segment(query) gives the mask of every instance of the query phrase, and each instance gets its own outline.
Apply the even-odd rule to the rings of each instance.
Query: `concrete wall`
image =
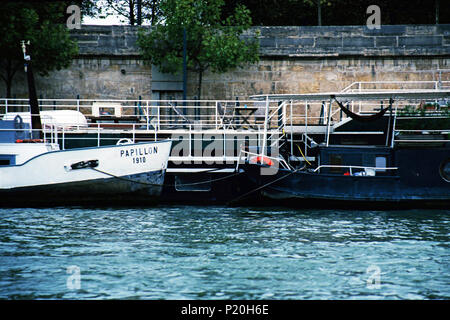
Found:
[[[260,62],[222,74],[205,73],[203,83],[203,99],[244,99],[252,94],[269,93],[294,93],[339,90],[355,81],[368,81],[397,80],[401,81],[422,80],[450,80],[450,25],[397,25],[383,27],[379,30],[370,30],[363,26],[283,27],[254,27],[244,37],[259,33],[260,43]],[[81,29],[72,31],[72,37],[78,41],[80,50],[79,55],[68,69],[52,72],[48,78],[37,77],[37,92],[45,98],[73,98],[78,95],[82,98],[96,98],[137,99],[139,95],[144,99],[150,99],[152,95],[152,76],[151,67],[144,64],[140,57],[137,45],[137,28],[130,26],[89,26],[83,25]],[[26,83],[23,71],[15,77],[12,93],[18,97],[26,97]],[[188,74],[188,97],[193,98],[196,92],[197,74]],[[164,76],[155,73],[155,89],[164,90]],[[167,77],[173,88],[179,88],[177,77]],[[4,84],[0,82],[0,96],[5,94]]]

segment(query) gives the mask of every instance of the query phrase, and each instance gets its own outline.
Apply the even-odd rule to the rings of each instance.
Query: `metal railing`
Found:
[[[355,92],[374,91],[378,91],[412,89],[432,89],[437,90],[450,87],[450,81],[432,80],[434,81],[362,81],[354,82],[349,85],[340,91],[343,92]]]
[[[349,169],[349,174],[353,176],[353,171],[354,169],[358,169],[361,171],[367,172],[367,170],[374,170],[374,172],[382,172],[388,170],[398,170],[398,167],[374,167],[364,166],[344,165],[321,165],[319,166],[312,171],[314,172],[318,172],[320,173],[321,168],[330,168],[345,169],[345,168]]]
[[[185,129],[189,126],[204,129],[257,130],[264,121],[266,105],[256,101],[222,100],[112,100],[87,99],[38,99],[39,106],[41,111],[47,111],[70,110],[78,112],[87,119],[89,123],[112,121],[123,123],[128,122],[135,122],[141,125],[140,129],[145,129],[149,130],[154,128],[159,131],[164,130]],[[10,99],[2,98],[0,102],[0,116],[8,113],[29,112],[29,99]],[[269,127],[277,127],[278,121],[276,116],[269,121]],[[279,107],[272,102],[269,106],[269,114]]]
[[[94,140],[93,144],[99,146],[105,141],[110,144],[118,139],[110,135],[114,133],[122,133],[133,141],[157,140],[163,138],[172,137],[176,143],[187,143],[187,155],[177,159],[199,159],[195,154],[197,144],[210,143],[206,135],[212,136],[223,144],[223,155],[214,158],[236,159],[238,150],[230,150],[230,145],[246,135],[250,135],[246,143],[260,148],[265,146],[278,147],[283,144],[286,137],[290,137],[292,155],[294,151],[294,141],[302,141],[305,145],[305,156],[313,141],[308,135],[313,134],[328,134],[349,119],[335,103],[329,106],[330,101],[284,101],[280,102],[245,100],[141,100],[57,99],[38,99],[44,128],[48,134],[56,135],[63,149],[69,139],[74,139],[72,133],[83,133],[90,134],[84,138]],[[392,86],[421,85],[434,88],[438,85],[450,85],[450,81],[388,81],[384,82],[355,82],[342,91],[349,92],[353,90],[362,91],[374,86],[381,88]],[[347,101],[342,101],[352,112],[362,114],[372,114],[387,106],[388,101]],[[24,112],[29,115],[29,99],[0,99],[0,116],[4,118],[10,113]],[[395,102],[396,108],[393,115],[400,120],[406,120],[408,116],[400,116],[400,111],[410,105],[420,108],[418,101],[412,102],[401,100]],[[62,111],[69,110],[76,112],[75,119],[73,114],[66,119],[61,113],[56,120],[56,115],[44,114],[48,111]],[[424,115],[436,117],[448,118],[448,115],[439,116],[435,110],[425,110]],[[300,134],[300,140],[295,140],[294,133]],[[394,127],[396,133],[406,134]],[[397,141],[397,136],[393,134],[393,140]],[[445,127],[443,132],[450,128]],[[412,119],[418,119],[415,115]]]

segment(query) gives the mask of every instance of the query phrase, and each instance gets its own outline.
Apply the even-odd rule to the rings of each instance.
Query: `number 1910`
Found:
[[[146,161],[146,157],[135,157],[132,159],[133,163],[134,164],[145,163]]]

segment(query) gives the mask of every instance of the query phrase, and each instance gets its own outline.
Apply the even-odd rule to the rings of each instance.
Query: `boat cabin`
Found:
[[[8,166],[19,165],[40,154],[60,149],[56,143],[45,143],[41,140],[36,140],[32,139],[30,124],[23,121],[20,115],[16,115],[15,120],[0,120],[0,167]]]

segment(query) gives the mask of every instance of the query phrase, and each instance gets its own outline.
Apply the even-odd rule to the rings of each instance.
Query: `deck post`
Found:
[[[397,115],[397,110],[398,104],[396,104],[395,112],[394,115],[392,131],[391,144],[391,148],[395,147],[394,146],[395,134],[395,130]]]
[[[149,114],[149,103],[147,99],[146,102],[146,129],[148,132],[149,128],[149,119],[150,121]]]
[[[217,131],[218,129],[218,101],[215,101],[215,127]]]
[[[157,103],[157,124],[158,125],[154,126],[158,128],[158,130],[161,130],[160,123],[160,105],[161,104]]]
[[[100,123],[97,123],[97,145],[99,148],[100,144]]]
[[[266,96],[266,103],[265,114],[264,131],[263,136],[262,153],[263,155],[267,155],[266,145],[268,120],[269,110],[269,98],[270,97]]]
[[[327,120],[326,141],[326,145],[328,148],[329,144],[330,128],[331,112],[332,100],[331,97],[329,101],[328,114]]]
[[[290,121],[291,137],[291,155],[293,155],[293,120],[292,116],[293,114],[293,102],[294,101],[290,100]]]
[[[305,142],[305,156],[307,156],[307,152],[308,134],[308,102],[306,99],[305,104]],[[291,138],[292,140],[294,139],[292,138]]]

